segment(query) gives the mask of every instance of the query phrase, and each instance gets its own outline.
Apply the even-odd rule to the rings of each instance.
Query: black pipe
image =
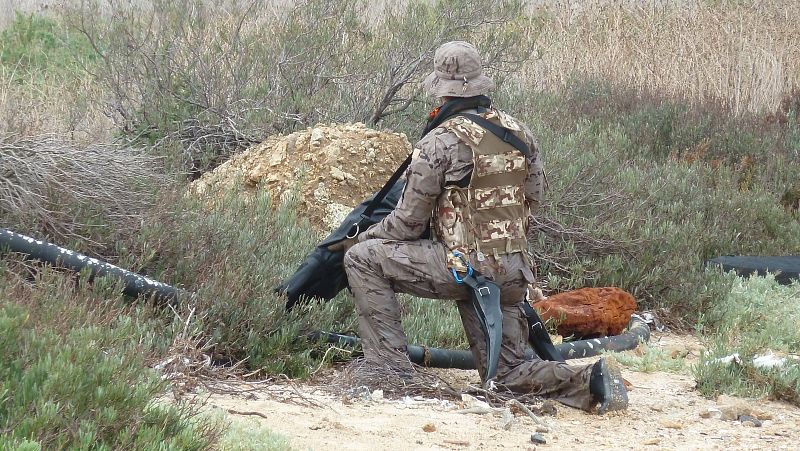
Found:
[[[153,296],[157,301],[172,302],[177,300],[179,296],[191,296],[189,292],[171,286],[93,258],[50,243],[0,228],[0,252],[4,249],[24,255],[28,258],[35,259],[79,272],[86,268],[90,271],[90,279],[99,276],[111,276],[123,280],[125,285],[123,290],[124,294],[132,297],[143,296]]]
[[[556,349],[567,359],[575,359],[600,355],[604,351],[621,351],[635,349],[640,342],[648,342],[650,337],[650,328],[638,315],[633,315],[626,332],[621,335],[569,342],[555,345]],[[472,353],[467,350],[455,350],[409,345],[408,350],[409,358],[413,363],[429,367],[444,368],[475,369]],[[348,347],[356,347],[360,341],[358,337],[320,331],[312,334],[308,337],[314,341],[323,341]],[[536,355],[532,349],[527,349],[526,358],[532,358]]]

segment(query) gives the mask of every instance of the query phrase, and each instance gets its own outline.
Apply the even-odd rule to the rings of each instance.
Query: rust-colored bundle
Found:
[[[556,323],[558,333],[563,336],[595,337],[620,334],[628,324],[632,315],[636,308],[636,301],[631,294],[617,287],[603,287],[601,288],[585,288],[556,294],[537,301],[532,304],[539,312],[543,320],[553,319]]]

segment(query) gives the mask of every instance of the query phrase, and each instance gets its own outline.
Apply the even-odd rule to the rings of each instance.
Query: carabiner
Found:
[[[451,251],[454,256],[460,258],[467,268],[467,272],[465,277],[471,277],[473,274],[473,268],[469,261],[464,257],[464,255],[457,251]],[[457,272],[455,268],[451,268],[451,271],[457,284],[464,284],[464,278],[459,277]]]

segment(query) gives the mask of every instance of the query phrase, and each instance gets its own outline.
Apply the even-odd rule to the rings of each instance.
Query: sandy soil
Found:
[[[525,414],[516,415],[508,426],[501,413],[474,414],[461,412],[464,404],[434,399],[412,398],[390,400],[366,395],[350,398],[334,394],[323,385],[305,384],[279,384],[249,392],[247,396],[211,395],[209,403],[241,418],[248,418],[254,428],[265,427],[288,438],[295,449],[402,450],[576,449],[798,449],[800,442],[800,409],[791,405],[765,400],[743,400],[725,397],[715,400],[704,399],[694,388],[695,383],[689,373],[639,372],[626,368],[622,373],[631,384],[628,412],[597,416],[559,405],[555,416],[542,417],[550,429],[542,434],[548,443],[539,445],[531,443],[531,435],[541,427]],[[686,354],[687,363],[692,364],[698,356],[700,345],[694,337],[655,333],[651,346],[664,348],[681,357]],[[761,428],[750,422],[703,416],[718,409],[727,413],[732,406],[746,411],[763,419]],[[440,370],[452,378],[478,382],[476,371]]]

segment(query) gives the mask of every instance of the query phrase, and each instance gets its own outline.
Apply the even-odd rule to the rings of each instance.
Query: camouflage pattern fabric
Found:
[[[526,158],[517,151],[493,155],[480,155],[477,159],[477,165],[475,173],[477,176],[481,176],[520,170],[524,169]]]
[[[387,365],[403,370],[411,370],[411,365],[406,354],[407,338],[402,328],[400,306],[395,293],[402,292],[425,298],[454,300],[457,304],[477,367],[483,369],[486,361],[486,343],[479,321],[470,303],[466,286],[457,284],[448,269],[447,256],[448,251],[442,243],[428,240],[404,241],[371,239],[355,245],[346,253],[344,263],[358,312],[359,331],[366,361],[378,365]],[[527,284],[534,280],[531,270],[522,254],[512,254],[499,257],[488,256],[481,266],[482,273],[497,282],[501,289],[501,309],[503,313],[503,340],[496,382],[512,390],[555,399],[569,406],[589,410],[594,404],[588,389],[588,381],[592,365],[570,365],[560,362],[524,359],[528,335],[527,322],[519,302],[523,301]]]
[[[411,369],[406,352],[407,338],[402,328],[400,306],[395,294],[401,292],[431,299],[453,300],[457,303],[468,340],[478,368],[484,368],[486,356],[484,337],[470,303],[467,288],[456,283],[448,268],[448,247],[445,242],[419,239],[429,224],[436,204],[450,203],[451,209],[439,209],[439,222],[456,228],[465,221],[456,221],[459,209],[465,200],[459,190],[447,190],[448,201],[439,200],[447,185],[456,184],[473,170],[473,151],[470,145],[447,128],[440,127],[433,130],[416,144],[414,157],[405,175],[406,188],[395,210],[357,237],[359,242],[345,254],[344,265],[358,312],[359,329],[366,360],[375,364]],[[527,342],[527,321],[520,306],[528,284],[534,281],[530,262],[524,253],[486,256],[479,261],[475,252],[465,255],[472,265],[500,286],[503,316],[503,339],[497,381],[514,391],[549,397],[573,407],[589,409],[593,403],[588,387],[591,365],[574,366],[558,362],[525,359],[524,354]],[[505,114],[494,112],[500,118],[522,130],[532,153],[524,161],[527,170],[521,198],[531,211],[535,211],[543,196],[544,174],[536,143],[530,131]],[[501,234],[524,233],[520,225],[500,225]],[[490,195],[497,202],[507,202],[504,192]]]
[[[522,205],[524,199],[522,189],[516,186],[510,186],[508,187],[503,187],[487,188],[483,189],[479,188],[474,190],[476,207],[479,210],[497,207],[501,207],[517,205]]]
[[[525,238],[524,231],[524,226],[520,220],[495,220],[478,224],[479,231],[478,232],[479,237],[482,241],[486,241],[506,239],[515,239]]]

